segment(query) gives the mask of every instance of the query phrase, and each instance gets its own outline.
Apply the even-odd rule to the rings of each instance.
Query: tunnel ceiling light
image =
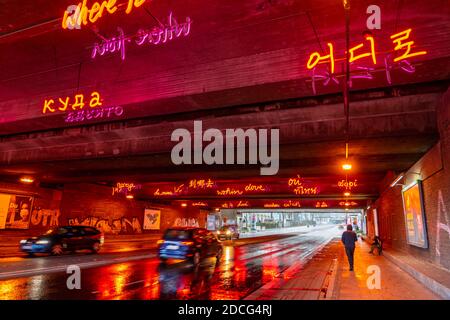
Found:
[[[23,177],[19,179],[21,180],[20,181],[23,183],[27,183],[29,184],[34,182],[34,178],[28,177]]]
[[[405,174],[404,173],[400,173],[402,174],[399,174],[396,178],[390,185],[390,187],[394,187],[398,184],[401,185],[403,184],[399,184],[399,180],[400,182],[403,178]]]
[[[352,169],[352,164],[348,163],[344,163],[342,166],[342,169],[347,171]]]

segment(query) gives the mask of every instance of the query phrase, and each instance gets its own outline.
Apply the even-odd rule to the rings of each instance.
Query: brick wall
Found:
[[[431,149],[427,153],[420,161],[410,168],[410,172],[422,172],[425,214],[429,246],[428,248],[421,248],[408,244],[406,239],[405,220],[403,210],[401,187],[390,188],[388,185],[384,187],[380,197],[373,205],[378,210],[379,230],[380,236],[385,242],[386,246],[406,252],[418,258],[440,266],[450,270],[450,235],[446,229],[450,228],[450,130],[449,126],[450,118],[449,114],[450,104],[450,91],[443,95],[442,102],[437,108],[437,118],[440,137],[440,141]],[[407,176],[406,185],[410,179],[414,179],[414,173]],[[386,180],[393,181],[394,176],[388,174]]]
[[[192,207],[165,206],[145,201],[134,200],[128,200],[122,196],[112,195],[111,188],[87,184],[77,184],[70,186],[66,186],[64,190],[61,208],[63,223],[70,224],[85,224],[95,226],[101,229],[106,233],[119,234],[152,233],[158,233],[165,229],[174,225],[182,225],[198,223],[199,227],[205,227],[207,211]],[[160,230],[144,230],[144,213],[146,208],[153,209],[161,211],[160,220]]]
[[[53,227],[72,224],[81,224],[94,226],[109,234],[124,234],[159,233],[169,227],[176,225],[197,225],[205,228],[208,211],[193,207],[168,206],[152,203],[147,201],[129,200],[117,195],[112,196],[112,188],[90,184],[79,184],[67,185],[61,190],[16,184],[0,183],[0,190],[1,194],[31,196],[34,200],[32,208],[28,218],[28,229],[0,229],[0,234],[35,234]],[[160,230],[144,230],[144,217],[145,209],[160,210]]]

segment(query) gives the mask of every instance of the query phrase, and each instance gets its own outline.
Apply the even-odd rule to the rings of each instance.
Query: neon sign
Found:
[[[162,191],[158,188],[156,190],[153,194],[155,195],[153,196],[173,196],[179,194],[183,192],[184,184],[181,184],[181,185],[174,187],[172,190]]]
[[[317,186],[311,187],[307,187],[303,185],[303,182],[299,174],[298,176],[294,178],[290,178],[288,181],[288,186],[290,187],[294,186],[296,188],[292,191],[297,195],[314,195],[319,194],[319,189]]]
[[[262,192],[266,191],[266,187],[260,184],[259,185],[255,185],[250,183],[251,184],[247,184],[244,189],[247,192]]]
[[[353,201],[349,202],[347,201],[345,202],[343,201],[338,203],[340,204],[338,205],[343,206],[355,206],[359,204]]]
[[[318,201],[317,203],[316,201],[315,207],[318,208],[326,208],[328,207],[327,203],[322,201],[323,202]]]
[[[344,188],[350,190],[353,188],[358,186],[358,180],[356,179],[352,181],[348,181],[343,179],[338,182],[338,187]]]
[[[290,200],[286,202],[283,205],[283,207],[287,208],[292,207],[301,207],[300,201],[294,201]]]
[[[126,194],[134,190],[141,189],[142,185],[139,184],[135,185],[134,183],[118,182],[115,187],[112,188],[112,195],[116,194],[117,193],[124,193]]]
[[[95,1],[90,7],[87,4],[87,0],[83,0],[83,2],[78,3],[78,5],[73,5],[68,7],[65,11],[63,15],[62,24],[62,29],[80,29],[82,24],[86,25],[89,23],[94,23],[103,16],[103,13],[105,13],[105,8],[107,13],[113,14],[117,11],[118,7],[117,0],[105,0],[100,3]],[[134,7],[139,7],[143,5],[146,0],[128,0],[127,7],[125,11],[126,15],[130,13]]]
[[[144,44],[151,44],[156,45],[163,44],[169,41],[182,36],[188,36],[190,32],[192,20],[188,17],[186,19],[184,23],[178,23],[171,12],[168,18],[168,24],[155,27],[151,30],[143,29],[139,29],[135,37],[134,41],[136,45],[140,46]],[[119,35],[109,39],[105,39],[100,43],[95,43],[91,54],[92,60],[98,55],[102,56],[109,53],[120,52],[121,59],[125,61],[126,53],[126,43],[131,42],[133,37],[126,37],[122,28],[118,27]]]
[[[124,110],[121,106],[114,106],[112,107],[101,107],[90,110],[82,110],[69,112],[65,118],[65,122],[69,123],[78,122],[82,122],[86,120],[99,119],[115,117],[119,117],[123,114]]]
[[[241,195],[243,194],[243,191],[241,190],[230,188],[228,186],[228,188],[221,190],[217,190],[217,195],[224,196]]]
[[[268,203],[264,204],[264,208],[279,208],[280,206],[281,205],[273,202],[272,203]]]
[[[192,203],[192,206],[197,207],[207,207],[208,205],[207,203],[203,202],[199,201],[201,202],[196,202]]]
[[[390,72],[395,66],[407,73],[415,73],[415,67],[406,59],[427,54],[425,50],[412,52],[414,41],[407,41],[410,37],[412,29],[406,29],[389,37],[394,45],[393,54],[389,53],[384,58],[384,68],[387,82],[390,84],[392,83]],[[356,72],[350,76],[350,79],[367,79],[371,80],[374,78],[372,72],[376,70],[373,67],[377,65],[376,49],[375,39],[371,36],[365,36],[366,41],[358,44],[349,49],[349,61]],[[334,76],[335,68],[335,58],[334,47],[332,43],[327,43],[328,53],[323,55],[316,51],[310,54],[309,58],[306,65],[307,69],[312,70],[312,89],[314,94],[316,94],[316,80],[322,80],[325,87],[331,82],[339,85],[339,80]],[[372,67],[357,66],[355,62],[362,59],[369,59]],[[316,74],[317,65],[327,63],[327,70],[322,74]],[[350,80],[350,87],[353,85]]]
[[[189,188],[196,189],[210,189],[214,187],[214,182],[210,179],[206,180],[204,179],[196,180],[198,179],[193,179],[189,181]]]
[[[89,104],[85,103],[85,98],[84,94],[76,94],[73,98],[74,102],[70,105],[70,109],[69,108],[69,103],[71,102],[71,98],[67,96],[63,98],[61,97],[57,98],[56,101],[59,102],[59,106],[55,106],[55,99],[45,99],[42,111],[43,115],[48,112],[53,113],[59,111],[63,112],[71,109],[73,110],[82,109],[87,105],[91,108],[98,107],[102,105],[102,100],[98,92],[95,91],[91,93]]]

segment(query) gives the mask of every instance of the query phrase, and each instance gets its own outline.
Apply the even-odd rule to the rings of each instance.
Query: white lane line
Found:
[[[80,263],[68,263],[68,264],[51,267],[43,268],[39,268],[24,270],[20,270],[0,273],[0,280],[4,280],[10,278],[14,278],[35,275],[53,273],[62,271],[66,271],[68,265],[72,265],[74,264],[80,267],[80,269],[86,268],[85,269],[99,266],[106,265],[121,263],[130,261],[146,259],[155,257],[157,254],[149,254],[145,255],[134,256],[130,257],[116,258],[109,260],[96,261]]]

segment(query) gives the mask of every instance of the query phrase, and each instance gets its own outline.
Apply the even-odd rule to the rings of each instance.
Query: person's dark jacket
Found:
[[[348,231],[343,232],[341,240],[345,247],[351,248],[355,247],[355,243],[357,240],[357,236],[355,232],[354,231],[350,231],[346,230]]]

